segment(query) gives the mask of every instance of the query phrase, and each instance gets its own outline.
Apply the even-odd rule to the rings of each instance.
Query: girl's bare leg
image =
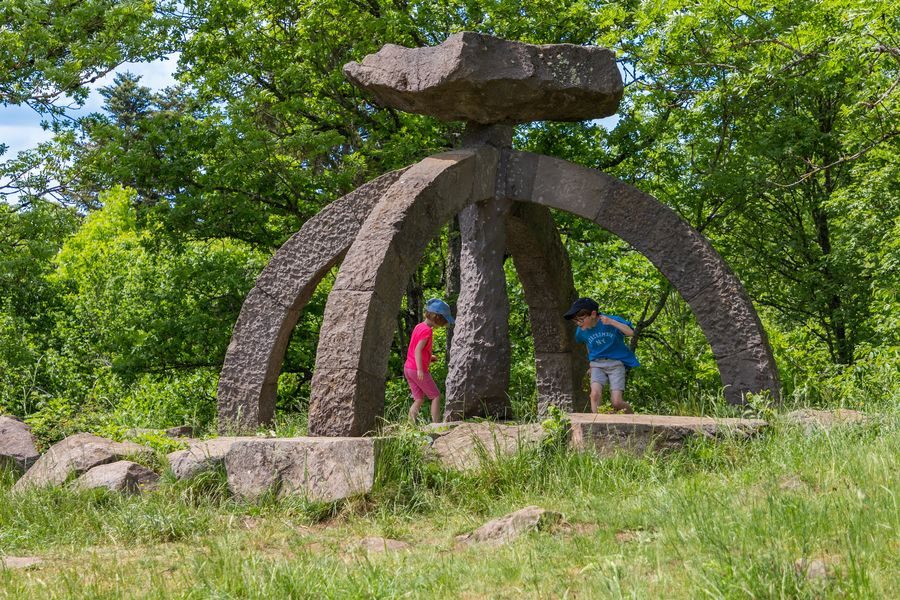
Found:
[[[420,409],[424,401],[424,398],[415,400],[409,410],[409,420],[411,423],[415,423]]]
[[[440,403],[440,396],[439,396],[431,400],[431,412],[432,422],[435,423],[441,422]]]

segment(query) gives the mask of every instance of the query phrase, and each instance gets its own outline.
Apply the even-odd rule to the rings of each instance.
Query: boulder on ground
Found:
[[[176,437],[193,438],[195,435],[195,427],[188,425],[182,425],[180,426],[172,427],[165,430],[166,435],[170,437]]]
[[[755,434],[768,425],[764,420],[750,419],[624,414],[591,414],[573,413],[569,415],[571,431],[570,446],[576,450],[592,449],[603,455],[622,450],[638,453],[642,453],[650,448],[663,450],[681,447],[691,436],[719,437],[730,435],[749,436]]]
[[[544,531],[549,530],[562,523],[564,517],[559,513],[546,510],[536,506],[529,506],[497,519],[488,522],[470,533],[457,536],[457,542],[466,544],[483,543],[494,545],[507,543],[530,531]]]
[[[36,557],[24,557],[7,556],[3,557],[0,557],[0,566],[6,569],[30,569],[38,566],[43,563],[43,559]]]
[[[96,466],[120,460],[128,456],[146,456],[153,451],[132,442],[117,442],[89,434],[78,434],[64,439],[50,448],[14,486],[13,491],[20,491],[28,488],[63,484],[71,474],[80,475]]]
[[[221,437],[194,443],[188,449],[176,451],[167,455],[171,469],[178,480],[192,477],[202,472],[214,469],[218,465],[223,464],[227,453],[235,442],[239,441],[259,439],[252,437]]]
[[[29,426],[14,417],[8,416],[0,416],[0,468],[6,468],[11,467],[23,472],[28,470],[40,457],[35,445],[35,441]]]
[[[434,440],[431,449],[434,455],[445,466],[462,470],[477,468],[483,459],[494,460],[501,456],[513,455],[522,447],[539,444],[545,435],[543,430],[539,424],[508,425],[486,422],[464,423],[458,425]]]
[[[299,495],[314,501],[332,502],[371,491],[375,476],[376,440],[372,438],[299,437],[295,438],[259,438],[235,442],[227,454],[225,460],[229,488],[234,495],[243,499],[253,500],[268,492],[274,492],[279,497]]]
[[[124,460],[107,464],[99,465],[91,469],[79,477],[74,483],[75,487],[82,489],[88,489],[105,488],[111,491],[136,493],[153,488],[159,479],[158,475],[148,468],[130,461]]]
[[[858,411],[846,409],[827,410],[801,409],[786,414],[784,418],[787,423],[802,426],[807,432],[817,429],[828,429],[836,426],[865,423],[869,420],[869,416]]]

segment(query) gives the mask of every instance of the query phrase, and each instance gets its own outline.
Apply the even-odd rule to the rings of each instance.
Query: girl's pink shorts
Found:
[[[440,392],[430,373],[425,371],[423,379],[419,380],[416,369],[404,368],[404,375],[410,387],[414,400],[418,401],[425,398],[434,399],[440,396]]]

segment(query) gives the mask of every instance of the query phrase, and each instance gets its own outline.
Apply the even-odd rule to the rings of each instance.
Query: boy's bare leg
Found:
[[[432,422],[435,423],[441,422],[440,401],[440,396],[434,397],[431,402],[431,412]]]
[[[409,421],[414,424],[415,423],[420,409],[424,401],[424,398],[415,400],[410,408],[409,413]]]
[[[603,389],[603,385],[599,383],[595,382],[591,382],[590,400],[591,404],[591,413],[596,414],[600,405],[602,401]]]
[[[614,409],[629,414],[633,413],[632,407],[628,403],[624,401],[624,390],[611,390],[611,402]]]

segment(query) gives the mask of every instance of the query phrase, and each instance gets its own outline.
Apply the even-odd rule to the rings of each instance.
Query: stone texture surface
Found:
[[[410,112],[434,116],[443,120],[461,120],[482,123],[518,123],[542,120],[575,121],[614,115],[622,96],[623,82],[612,52],[604,48],[566,44],[536,45],[510,41],[471,32],[453,34],[439,46],[409,49],[391,44],[386,45],[377,53],[366,56],[361,63],[351,62],[344,66],[344,73],[353,84],[371,93],[379,104]]]
[[[808,431],[813,431],[817,429],[827,429],[836,426],[865,423],[871,418],[864,413],[858,411],[846,409],[825,410],[807,409],[794,410],[783,417],[787,423],[799,425]]]
[[[34,568],[40,565],[45,561],[39,557],[25,557],[5,556],[0,558],[0,564],[3,568],[11,570],[16,569],[29,569]]]
[[[231,447],[225,459],[229,490],[240,499],[255,499],[268,492],[275,492],[277,496],[300,495],[315,501],[331,502],[369,492],[374,484],[377,441],[371,438],[307,438],[262,438],[237,442]]]
[[[244,302],[230,342],[219,381],[218,408],[221,433],[234,433],[255,429],[258,424],[268,422],[274,413],[274,401],[285,350],[301,312],[324,275],[336,264],[350,246],[365,219],[382,194],[399,179],[405,170],[400,170],[383,175],[334,202],[305,223],[302,228],[277,251],[257,280],[256,285]]]
[[[444,420],[449,421],[478,416],[508,418],[512,412],[508,394],[511,353],[509,335],[509,305],[503,261],[506,246],[505,217],[511,205],[509,201],[495,198],[468,206],[459,215],[461,243],[460,263],[461,269],[461,292],[457,301],[458,309],[449,359]]]
[[[76,434],[57,443],[41,456],[26,474],[15,483],[14,492],[33,487],[63,484],[72,473],[80,475],[96,466],[120,460],[128,456],[150,455],[150,450],[132,442],[117,442],[89,434]]]
[[[195,435],[195,427],[188,425],[182,425],[169,428],[165,430],[166,435],[170,437],[176,437],[193,438]]]
[[[160,478],[156,473],[146,467],[130,461],[123,460],[97,466],[92,468],[79,477],[74,483],[75,487],[82,489],[88,489],[105,488],[111,491],[132,493],[136,493],[152,489]]]
[[[434,155],[408,169],[371,212],[346,255],[327,303],[321,331],[310,400],[309,432],[318,436],[358,436],[373,431],[383,409],[385,377],[390,348],[403,289],[429,241],[436,235],[443,224],[469,204],[492,197],[494,191],[499,151],[487,146]],[[353,306],[353,331],[347,330],[347,306]],[[371,265],[389,265],[373,271]],[[350,347],[362,349],[357,353],[350,351]]]
[[[539,415],[546,415],[549,405],[556,405],[566,412],[588,410],[589,397],[582,387],[582,381],[588,365],[585,347],[574,342],[574,329],[562,316],[577,296],[568,255],[562,243],[551,213],[545,206],[515,202],[506,219],[507,245],[525,294],[534,343]]]
[[[735,404],[743,403],[745,394],[767,392],[777,399],[780,392],[778,373],[765,331],[741,283],[707,241],[675,213],[650,196],[608,175],[555,158],[519,152],[509,152],[506,195],[515,200],[533,202],[572,213],[594,221],[632,245],[655,265],[689,304],[715,355],[727,400]]]
[[[663,450],[678,448],[691,436],[700,435],[710,437],[729,435],[754,435],[768,425],[764,420],[723,418],[622,414],[574,414],[568,415],[571,421],[571,433],[570,444],[573,449],[581,451],[591,449],[601,454],[607,454],[622,450],[642,453],[650,448]]]
[[[0,468],[13,468],[22,472],[27,471],[40,457],[35,445],[35,440],[28,425],[13,417],[7,416],[0,416]]]
[[[535,506],[528,506],[503,517],[490,521],[468,534],[461,535],[456,538],[458,543],[497,545],[508,543],[531,531],[544,531],[551,530],[563,522],[563,517],[560,513],[548,510]]]
[[[545,435],[540,424],[508,425],[486,422],[463,423],[436,438],[431,447],[431,452],[445,466],[461,470],[475,469],[485,460],[494,460],[499,457],[513,455],[523,447],[540,443]]]
[[[224,463],[225,456],[235,442],[241,441],[256,440],[256,437],[248,436],[246,437],[222,437],[203,441],[193,444],[187,449],[173,452],[167,455],[170,467],[177,479],[182,479],[192,477],[204,471],[210,470]]]

